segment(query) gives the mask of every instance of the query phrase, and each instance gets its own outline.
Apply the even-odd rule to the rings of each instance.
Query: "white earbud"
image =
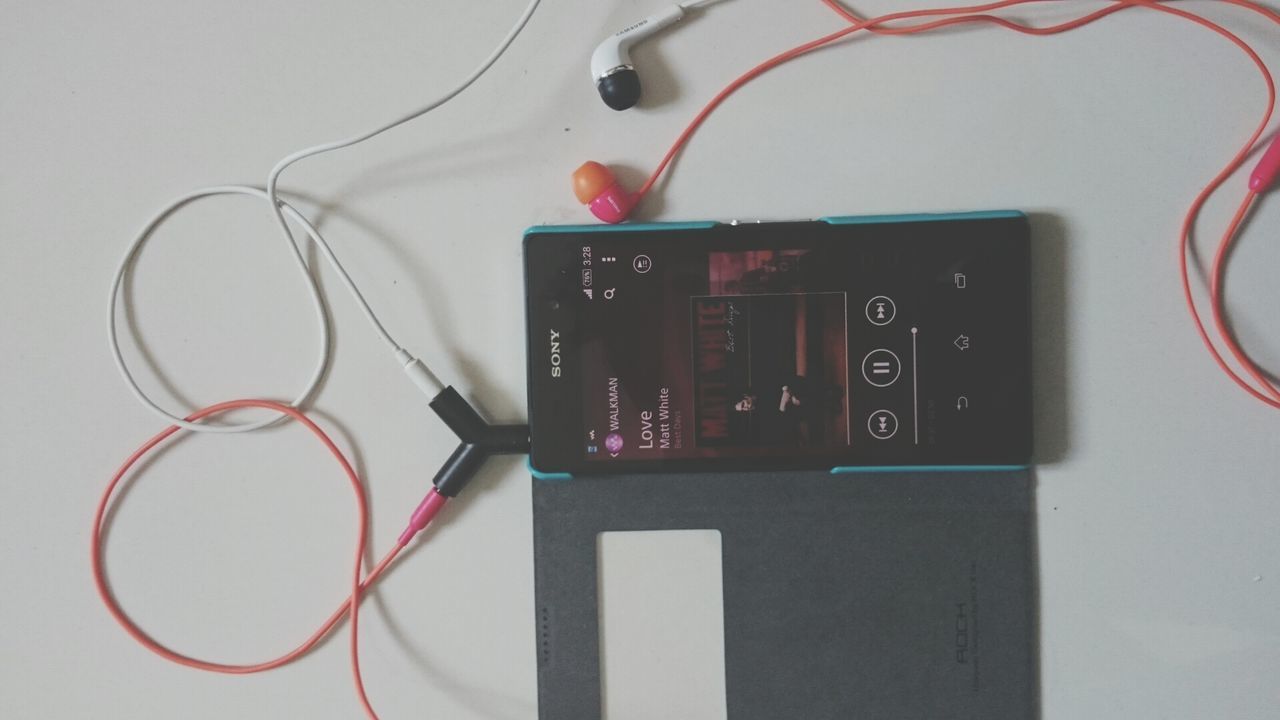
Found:
[[[685,15],[685,6],[673,5],[625,28],[606,39],[593,52],[591,60],[592,77],[604,102],[613,110],[624,110],[633,106],[638,102],[641,92],[639,77],[631,63],[629,52],[630,47],[640,40],[644,39],[681,20]]]

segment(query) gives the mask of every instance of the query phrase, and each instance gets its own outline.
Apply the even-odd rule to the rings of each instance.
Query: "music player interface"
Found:
[[[830,451],[853,443],[850,418],[849,293],[823,282],[821,253],[809,250],[761,250],[691,254],[639,250],[621,258],[583,247],[583,258],[593,258],[589,286],[583,286],[583,302],[590,306],[582,336],[586,457],[593,459],[709,457],[724,454],[794,454],[798,448]],[[887,319],[888,302],[879,316]]]

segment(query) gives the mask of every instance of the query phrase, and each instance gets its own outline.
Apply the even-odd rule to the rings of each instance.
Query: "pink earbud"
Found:
[[[594,161],[588,161],[579,167],[573,174],[574,191],[579,201],[586,205],[597,218],[606,223],[616,224],[625,220],[638,201],[638,196],[625,190],[606,166]]]

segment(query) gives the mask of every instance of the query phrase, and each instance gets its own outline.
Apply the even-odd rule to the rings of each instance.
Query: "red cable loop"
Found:
[[[297,659],[308,652],[337,625],[344,615],[350,613],[351,627],[349,650],[354,683],[358,697],[368,717],[377,718],[365,691],[359,663],[358,644],[359,604],[362,592],[378,579],[403,548],[403,544],[395,545],[365,578],[361,580],[362,557],[367,535],[367,509],[364,489],[356,473],[342,452],[324,431],[298,409],[276,402],[263,400],[237,400],[217,404],[195,412],[185,419],[192,422],[241,408],[263,408],[287,415],[300,423],[314,434],[337,461],[348,479],[356,498],[358,518],[358,530],[350,595],[309,638],[292,650],[272,660],[254,664],[239,665],[208,662],[179,653],[160,644],[139,628],[120,606],[110,590],[103,564],[103,520],[115,490],[132,467],[158,445],[181,429],[172,425],[153,437],[130,455],[111,478],[100,499],[94,516],[91,549],[93,577],[100,598],[117,622],[141,645],[167,660],[196,669],[227,674],[250,674],[274,669]]]

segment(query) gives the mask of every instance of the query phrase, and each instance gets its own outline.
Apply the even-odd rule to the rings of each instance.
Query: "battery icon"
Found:
[[[581,269],[582,283],[582,288],[588,288],[592,286],[592,269]]]

